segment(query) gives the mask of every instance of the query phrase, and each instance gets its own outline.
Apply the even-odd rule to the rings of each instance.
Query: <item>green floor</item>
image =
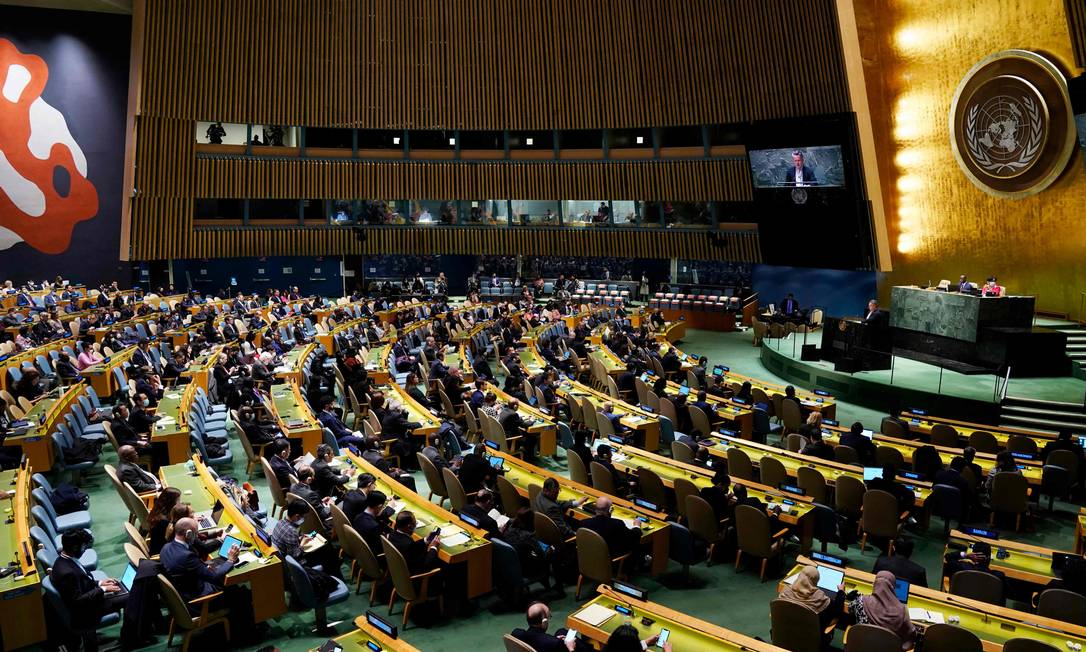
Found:
[[[692,569],[693,585],[684,587],[679,567],[673,564],[669,573],[657,578],[638,576],[632,580],[647,589],[652,600],[702,619],[750,635],[769,639],[769,602],[775,595],[775,580],[760,583],[754,571],[735,573],[726,559],[708,567],[703,564]],[[490,597],[481,599],[478,610],[471,617],[446,620],[428,629],[410,625],[401,638],[421,650],[454,652],[504,650],[500,635],[524,624],[521,612],[495,615],[490,609],[499,610],[503,607]],[[117,576],[126,564],[122,547],[124,536],[120,524],[128,515],[102,473],[96,473],[85,480],[83,487],[92,497],[91,509],[101,569]],[[692,330],[681,346],[685,351],[707,355],[713,363],[727,364],[736,371],[772,380],[773,376],[760,367],[757,349],[751,346],[749,333],[724,334]],[[310,612],[289,612],[273,623],[264,645],[272,644],[287,652],[306,650],[319,646],[325,640],[308,634],[314,620]],[[1018,539],[1056,548],[1072,549],[1076,506],[1057,504],[1056,512],[1036,520],[1036,532],[1016,535]],[[915,560],[925,565],[931,582],[940,573],[941,537],[918,534]],[[344,621],[339,627],[341,634],[350,630],[350,621],[367,609],[368,595],[366,591],[345,603],[329,609],[329,621]],[[577,606],[570,587],[562,598],[550,599],[553,627],[558,627]],[[838,410],[841,421],[861,420],[872,426],[878,423],[881,413],[842,403]],[[876,556],[871,549],[863,556],[855,546],[845,553],[855,567],[869,570]],[[192,649],[223,649],[218,632],[199,638]],[[236,444],[234,476],[241,478],[244,473],[240,444]],[[262,491],[262,505],[270,504],[262,475],[249,478]],[[158,644],[145,649],[165,649],[165,637],[160,637]],[[105,462],[116,464],[115,456],[110,451],[103,456]],[[420,488],[426,485],[420,473],[416,480]],[[795,559],[796,547],[788,551],[788,559]],[[565,473],[564,462],[553,467]],[[378,613],[388,613],[385,606],[377,606]],[[105,632],[116,636],[118,627]],[[397,623],[402,606],[396,606]],[[840,552],[835,545],[829,551]]]

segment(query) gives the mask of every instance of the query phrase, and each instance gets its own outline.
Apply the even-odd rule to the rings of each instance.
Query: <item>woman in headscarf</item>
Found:
[[[871,624],[885,628],[898,635],[902,642],[902,650],[911,650],[915,645],[916,629],[910,620],[905,606],[898,599],[895,592],[896,577],[890,571],[881,571],[876,574],[871,595],[863,595],[849,603],[849,610],[856,624]]]
[[[831,600],[818,586],[818,582],[820,574],[818,568],[814,566],[805,566],[791,585],[787,585],[779,594],[779,599],[795,603],[805,607],[819,616],[820,627],[824,630],[834,618],[838,617],[842,612],[844,604],[844,585],[837,587],[836,597]]]

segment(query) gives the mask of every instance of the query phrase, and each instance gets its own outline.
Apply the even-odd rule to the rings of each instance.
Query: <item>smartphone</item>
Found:
[[[579,633],[574,629],[568,629],[566,634],[563,640],[567,643],[574,641]]]
[[[670,635],[670,629],[662,628],[659,634],[659,637],[657,641],[656,646],[662,649],[667,641]]]

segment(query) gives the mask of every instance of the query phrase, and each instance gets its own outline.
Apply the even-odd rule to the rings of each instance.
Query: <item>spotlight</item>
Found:
[[[456,142],[456,139],[454,138],[449,138],[449,140],[448,142],[450,146],[455,146]]]
[[[530,137],[526,139],[526,144],[527,146],[531,146],[534,145],[534,139]]]
[[[636,144],[641,145],[639,144],[644,144],[644,137],[642,136],[637,136],[636,139]]]
[[[394,143],[392,144],[398,145],[402,142],[401,141],[400,137],[393,137],[392,142]]]

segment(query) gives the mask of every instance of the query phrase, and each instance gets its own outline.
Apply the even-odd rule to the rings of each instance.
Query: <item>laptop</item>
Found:
[[[126,591],[131,591],[135,579],[137,574],[137,568],[130,563],[126,568],[119,581]]]
[[[909,595],[910,583],[903,579],[896,579],[895,586],[895,595],[902,604],[907,604]]]

